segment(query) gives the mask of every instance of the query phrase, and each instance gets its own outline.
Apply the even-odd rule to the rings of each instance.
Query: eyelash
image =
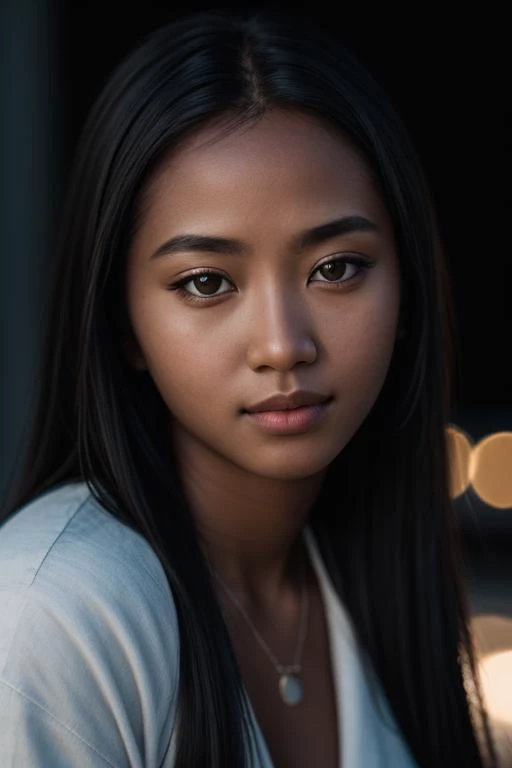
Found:
[[[196,279],[205,275],[212,275],[217,276],[228,282],[232,282],[221,273],[211,269],[203,269],[195,273],[190,274],[184,278],[168,286],[169,290],[175,291],[186,300],[193,303],[203,303],[213,301],[224,295],[232,292],[230,291],[225,291],[221,293],[208,296],[201,296],[190,292],[184,286]],[[314,270],[313,274],[323,267],[330,264],[347,263],[359,268],[356,274],[347,280],[333,281],[326,280],[314,281],[330,285],[344,285],[358,279],[365,270],[375,267],[375,263],[359,257],[352,256],[350,257],[342,257],[332,258],[322,263]]]

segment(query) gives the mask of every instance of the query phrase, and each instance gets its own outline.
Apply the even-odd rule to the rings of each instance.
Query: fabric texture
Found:
[[[59,485],[19,509],[0,529],[0,765],[5,768],[168,768],[174,766],[179,674],[179,638],[175,605],[162,565],[147,540],[97,504],[84,481]],[[349,617],[332,585],[309,527],[303,532],[321,589],[326,613],[337,701],[341,767],[346,768],[412,768],[416,765],[397,728],[384,695],[357,646]],[[254,733],[252,759],[254,768],[275,768],[248,698]]]

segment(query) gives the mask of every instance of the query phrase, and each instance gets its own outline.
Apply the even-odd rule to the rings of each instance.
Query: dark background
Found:
[[[506,183],[510,143],[504,130],[509,111],[509,89],[505,84],[505,63],[500,52],[499,33],[505,21],[487,4],[485,19],[480,7],[451,16],[445,7],[415,5],[399,11],[388,6],[378,12],[365,4],[318,3],[303,5],[280,4],[325,23],[382,83],[408,128],[429,179],[445,244],[455,304],[461,367],[451,422],[464,429],[475,442],[490,433],[512,429],[512,378],[509,365],[512,321],[510,294],[512,282],[511,257],[505,224],[510,212],[510,191]],[[0,347],[2,366],[0,381],[0,487],[16,472],[38,349],[57,227],[73,152],[87,112],[111,70],[146,33],[188,11],[221,8],[265,9],[270,3],[187,4],[98,1],[79,2],[0,0],[0,82],[3,110],[0,150],[2,162],[0,212],[3,250],[0,256]],[[476,562],[498,565],[499,578],[505,571],[496,553],[511,551],[512,510],[492,510],[470,492],[457,500]]]

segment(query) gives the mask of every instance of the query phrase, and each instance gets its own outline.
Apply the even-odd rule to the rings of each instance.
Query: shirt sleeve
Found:
[[[4,681],[0,681],[0,757],[5,768],[14,768],[22,765],[37,768],[44,766],[48,768],[70,768],[74,766],[86,768],[103,768],[107,766],[116,766],[108,758],[102,755],[91,745],[86,742],[79,734],[72,731],[69,726],[59,720],[41,705],[29,699],[21,692]]]
[[[174,764],[169,757],[175,730],[179,661],[178,627],[173,600],[166,578],[160,578],[155,556],[142,539],[128,538],[128,543],[108,541],[108,530],[101,546],[76,536],[71,545],[68,530],[52,548],[29,586],[12,584],[0,591],[0,635],[5,651],[0,669],[0,765],[4,768],[105,768],[155,768]]]

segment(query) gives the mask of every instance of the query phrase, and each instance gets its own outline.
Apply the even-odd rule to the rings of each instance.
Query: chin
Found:
[[[289,456],[281,462],[277,460],[270,463],[263,463],[258,466],[251,466],[248,470],[255,474],[268,479],[287,481],[297,481],[312,477],[326,470],[330,463],[334,460],[335,456],[329,456],[328,459],[322,460],[317,456],[315,461],[310,456],[301,460],[297,458],[294,462]]]

